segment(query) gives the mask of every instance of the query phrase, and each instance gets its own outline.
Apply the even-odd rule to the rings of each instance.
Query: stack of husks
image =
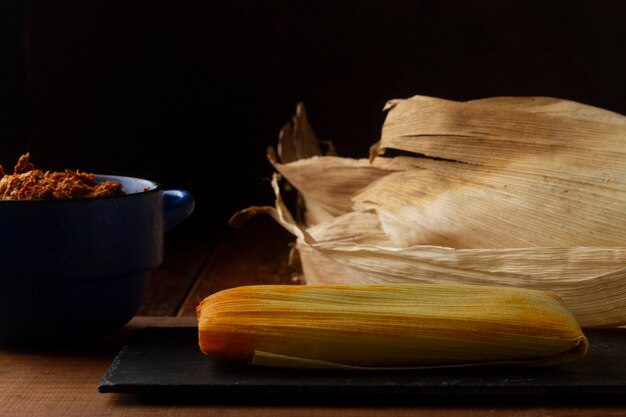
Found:
[[[389,102],[380,140],[371,147],[369,158],[355,159],[323,154],[301,104],[295,116],[280,132],[278,150],[268,149],[268,156],[277,172],[272,181],[276,198],[275,207],[250,207],[232,216],[234,225],[259,212],[271,215],[297,238],[294,253],[299,255],[305,286],[232,289],[209,297],[198,307],[201,348],[205,353],[223,355],[254,362],[298,367],[351,366],[359,367],[452,366],[492,363],[551,363],[582,356],[586,350],[585,327],[616,327],[626,323],[626,117],[609,111],[570,101],[544,97],[500,97],[464,102],[419,96]],[[280,195],[283,180],[298,191],[303,209],[300,216],[292,216]],[[365,359],[354,353],[362,346]]]

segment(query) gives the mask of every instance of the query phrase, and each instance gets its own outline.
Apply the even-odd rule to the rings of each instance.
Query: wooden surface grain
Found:
[[[387,417],[418,416],[450,417],[499,416],[525,417],[592,416],[605,417],[626,416],[626,401],[588,402],[580,398],[568,400],[519,402],[512,404],[490,399],[464,404],[441,403],[425,404],[371,404],[366,400],[337,405],[321,403],[294,404],[285,399],[284,403],[250,403],[245,400],[206,404],[188,403],[147,403],[130,394],[104,394],[98,392],[97,386],[126,340],[137,329],[156,326],[196,326],[195,308],[201,299],[216,291],[238,285],[261,283],[293,283],[294,270],[287,261],[292,242],[291,236],[271,221],[260,218],[237,230],[230,230],[217,242],[199,238],[173,234],[167,242],[164,262],[152,275],[146,287],[144,303],[138,315],[122,329],[98,341],[70,341],[66,346],[41,346],[25,349],[0,347],[0,417],[77,416],[221,416],[274,417],[323,416],[362,417],[383,415]]]

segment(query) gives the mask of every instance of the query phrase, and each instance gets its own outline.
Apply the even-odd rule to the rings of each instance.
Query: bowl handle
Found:
[[[164,221],[165,231],[172,229],[188,217],[193,211],[195,204],[192,194],[188,191],[180,189],[163,190],[164,214]]]

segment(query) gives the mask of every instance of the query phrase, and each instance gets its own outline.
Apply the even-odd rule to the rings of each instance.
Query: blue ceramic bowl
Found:
[[[40,343],[79,339],[106,334],[126,324],[139,309],[146,278],[150,271],[162,262],[164,232],[174,227],[190,215],[194,207],[194,199],[187,190],[164,190],[156,183],[143,179],[114,176],[97,176],[97,181],[112,180],[122,183],[126,196],[65,200],[0,200],[0,344]]]

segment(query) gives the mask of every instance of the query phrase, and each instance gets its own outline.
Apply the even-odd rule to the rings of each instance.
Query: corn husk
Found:
[[[266,366],[333,369],[403,369],[504,364],[519,365],[551,365],[576,359],[585,355],[588,342],[577,322],[558,297],[546,292],[520,289],[466,285],[387,284],[381,285],[319,286],[263,285],[231,288],[209,296],[198,307],[199,347],[204,354]]]
[[[391,176],[355,197],[360,205],[377,211],[384,229],[399,247],[427,243],[460,248],[479,248],[546,246],[612,246],[625,244],[626,229],[626,118],[611,112],[572,102],[547,98],[494,98],[463,103],[419,96],[406,100],[390,102],[377,153],[390,148],[427,155],[429,158],[412,158],[421,169],[407,171]]]
[[[325,157],[313,156],[290,162],[278,161],[275,155],[270,157],[279,174],[272,182],[277,199],[275,207],[255,207],[253,213],[269,213],[297,237],[296,248],[301,258],[304,281],[309,284],[395,283],[464,283],[520,287],[552,291],[561,297],[583,327],[609,327],[626,325],[626,116],[571,101],[540,97],[501,97],[465,102],[418,96],[389,102],[380,141],[372,146],[369,167],[363,159],[332,157],[332,163],[321,162]],[[281,176],[304,196],[307,211],[325,213],[309,217],[307,221],[294,221],[279,195]],[[234,215],[234,224],[251,214],[250,208]],[[401,156],[386,156],[391,150],[401,152]],[[289,140],[306,140],[293,134]]]
[[[303,103],[298,103],[294,117],[280,129],[277,151],[271,146],[267,149],[267,158],[278,173],[289,179],[289,185],[297,188],[305,209],[300,223],[310,226],[324,222],[352,210],[354,195],[368,185],[392,172],[400,171],[410,167],[411,162],[382,157],[372,160],[365,158],[358,159],[337,157],[331,143],[327,153],[323,154],[316,135],[309,123]]]

